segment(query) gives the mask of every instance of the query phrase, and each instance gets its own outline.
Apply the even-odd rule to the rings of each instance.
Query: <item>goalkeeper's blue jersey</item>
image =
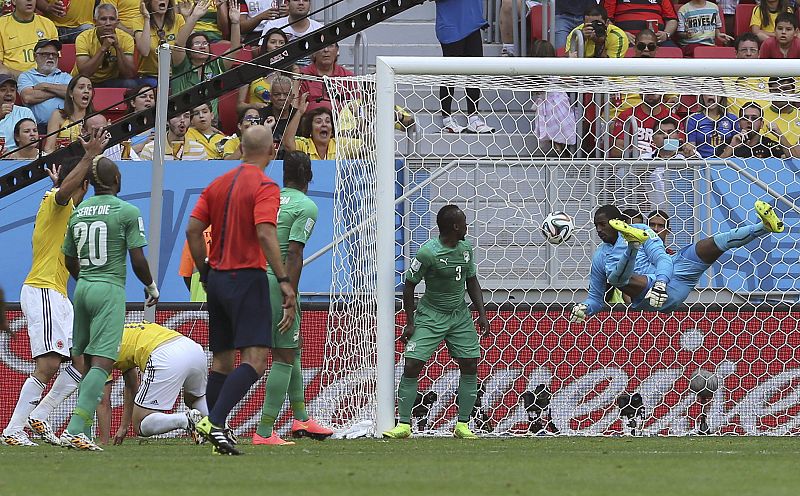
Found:
[[[590,276],[588,298],[584,302],[587,306],[587,315],[592,315],[602,310],[606,305],[604,297],[607,289],[608,277],[615,269],[624,256],[628,246],[623,236],[619,235],[615,244],[602,243],[596,250],[593,257]],[[642,224],[636,224],[632,226],[645,230],[650,238],[638,250],[634,267],[634,273],[641,275],[655,275],[656,280],[669,282],[672,276],[673,268],[673,258],[666,253],[664,244],[655,232],[647,226]]]

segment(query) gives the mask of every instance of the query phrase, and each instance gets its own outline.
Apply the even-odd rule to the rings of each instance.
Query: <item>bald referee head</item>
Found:
[[[275,156],[275,151],[271,129],[261,125],[253,125],[244,131],[241,139],[242,157],[242,161],[257,166],[263,170]]]

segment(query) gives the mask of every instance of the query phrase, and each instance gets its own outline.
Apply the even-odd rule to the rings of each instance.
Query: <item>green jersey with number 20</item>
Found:
[[[405,275],[405,280],[416,284],[425,279],[426,289],[421,302],[441,311],[449,312],[467,307],[464,298],[467,279],[476,275],[477,269],[474,260],[472,245],[467,241],[461,240],[452,248],[443,245],[439,238],[434,238],[422,244]]]
[[[144,223],[138,208],[112,195],[98,195],[83,201],[71,214],[62,250],[65,255],[78,258],[80,265],[80,280],[110,283],[125,287],[128,250],[147,246],[144,230]]]

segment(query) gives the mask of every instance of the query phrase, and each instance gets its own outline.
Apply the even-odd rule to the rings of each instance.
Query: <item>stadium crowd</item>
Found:
[[[157,70],[156,47],[165,42],[185,49],[172,50],[171,92],[177,93],[231,69],[237,62],[274,49],[323,26],[309,17],[310,0],[288,0],[280,6],[267,1],[205,0],[111,0],[97,4],[88,0],[15,0],[6,3],[0,26],[0,155],[6,159],[29,159],[57,149],[86,132],[85,117],[100,109],[110,120],[154,105]],[[668,0],[555,0],[555,43],[532,39],[528,56],[607,57],[800,58],[800,32],[794,5],[790,0],[761,0],[755,5],[728,0],[716,4],[705,0],[692,0],[682,4]],[[609,102],[612,114],[610,156],[671,158],[750,156],[800,157],[800,111],[792,103],[728,101],[707,95],[698,98],[680,95],[613,95]],[[274,72],[237,91],[236,105],[220,106],[216,99],[170,121],[168,158],[189,160],[239,158],[239,135],[250,123],[269,123],[273,126],[275,143],[283,150],[302,149],[316,158],[329,159],[356,149],[351,142],[328,145],[333,135],[333,101],[318,76],[348,76],[354,73],[338,63],[339,47],[335,43],[301,60],[290,71],[302,78]],[[482,29],[487,27],[481,1],[453,2],[438,0],[436,34],[445,56],[483,56]],[[552,91],[535,96],[534,134],[557,154],[568,153],[568,146],[598,138],[577,135],[576,119],[591,118],[591,112],[576,117],[576,100]],[[452,109],[453,88],[441,88],[442,132],[495,133],[478,112],[480,89],[467,88],[467,126],[461,125]],[[522,0],[501,0],[500,27],[504,56],[514,56],[512,2]],[[152,131],[123,144],[120,158],[152,158]],[[752,88],[794,92],[794,81],[753,78],[736,82]],[[410,111],[397,107],[397,129],[410,129],[415,123]],[[661,125],[668,127],[678,123],[671,135],[659,139]],[[296,140],[282,140],[287,128],[298,134]],[[294,127],[292,118],[301,106],[305,110]],[[233,49],[231,57],[216,57]],[[539,2],[527,0],[531,10]]]

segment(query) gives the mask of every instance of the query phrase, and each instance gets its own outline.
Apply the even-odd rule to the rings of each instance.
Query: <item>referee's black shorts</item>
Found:
[[[264,270],[256,269],[246,269],[226,271],[217,271],[213,269],[209,271],[206,287],[209,322],[209,348],[213,353],[256,346],[271,347],[271,312],[268,280]]]

